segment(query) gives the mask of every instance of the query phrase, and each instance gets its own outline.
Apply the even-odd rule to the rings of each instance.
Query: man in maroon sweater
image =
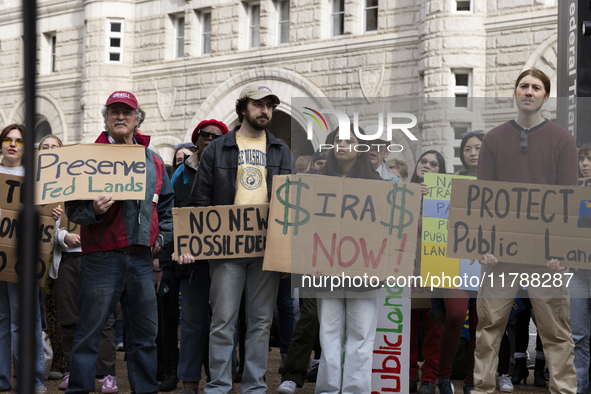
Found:
[[[558,185],[577,185],[577,151],[575,139],[569,132],[541,116],[541,107],[548,99],[550,92],[550,80],[544,73],[536,69],[523,71],[516,81],[514,94],[518,110],[517,118],[501,125],[486,133],[481,146],[477,174],[479,180]],[[519,289],[519,285],[502,287],[499,276],[502,272],[539,273],[549,272],[548,268],[540,266],[499,263],[495,256],[487,253],[480,261],[487,276],[492,273],[497,283],[484,282],[478,296],[478,314],[479,322],[477,326],[474,376],[475,388],[472,393],[493,393],[495,389],[499,347],[509,316],[515,295]],[[576,394],[577,385],[576,372],[574,366],[574,345],[569,325],[569,309],[570,301],[568,287],[543,288],[530,286],[528,290],[537,320],[539,334],[542,340],[550,375],[550,393]],[[548,261],[548,267],[556,269],[557,261]]]

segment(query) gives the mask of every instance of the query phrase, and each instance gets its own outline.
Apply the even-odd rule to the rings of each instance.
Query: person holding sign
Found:
[[[201,206],[259,204],[269,202],[273,176],[291,174],[291,151],[266,130],[271,120],[275,107],[280,104],[279,98],[265,84],[249,84],[242,90],[236,104],[236,111],[240,124],[223,137],[215,139],[202,153],[196,179],[198,183],[190,197],[189,206]],[[211,327],[209,356],[211,380],[205,387],[205,393],[228,393],[232,388],[232,351],[234,344],[234,333],[242,294],[245,290],[246,323],[247,327],[245,365],[241,388],[243,392],[265,392],[267,387],[263,379],[267,365],[267,349],[274,307],[278,290],[280,273],[262,270],[263,257],[210,260],[210,270],[211,280],[210,299],[213,314]]]
[[[20,373],[19,362],[20,328],[20,299],[18,283],[0,281],[0,391],[7,391],[11,389],[11,372],[12,368],[11,353],[11,340],[17,374]],[[2,157],[0,164],[0,173],[18,176],[25,176],[22,160],[24,153],[24,137],[25,129],[23,125],[17,124],[12,124],[5,127],[0,134],[0,138]],[[41,339],[41,320],[39,304],[38,288],[35,286],[35,323],[37,359],[35,365],[35,393],[46,393],[47,390],[44,385],[44,351]]]
[[[172,210],[174,194],[162,159],[148,148],[150,137],[136,133],[142,116],[137,100],[132,93],[119,91],[110,95],[102,111],[106,129],[94,142],[100,144],[142,144],[145,148],[145,165],[146,181],[145,196],[144,200],[113,201],[111,195],[101,195],[90,201],[68,201],[65,206],[67,217],[73,222],[81,225],[82,259],[79,274],[78,310],[79,316],[71,359],[70,379],[66,393],[86,393],[95,391],[95,364],[98,357],[98,343],[108,320],[120,299],[123,312],[129,382],[134,393],[158,393],[159,386],[156,380],[157,352],[155,341],[158,329],[158,315],[153,270],[160,271],[153,264],[152,253],[157,253],[161,247],[170,247],[172,240]],[[109,392],[117,392],[117,386],[109,388]]]
[[[182,382],[184,392],[197,392],[201,375],[202,362],[207,355],[207,348],[209,329],[209,297],[210,287],[209,264],[207,260],[202,260],[190,265],[175,265],[176,272],[179,276],[182,295],[181,326],[180,350],[176,351],[177,341],[174,340],[174,350],[166,349],[165,352],[172,352],[176,358],[174,365],[174,375],[176,379],[178,366],[178,377]],[[201,121],[195,128],[192,135],[192,142],[197,148],[197,152],[186,158],[173,175],[171,180],[175,193],[175,208],[186,207],[190,196],[194,188],[198,186],[196,176],[198,167],[203,152],[210,143],[228,133],[227,127],[223,122],[213,119]],[[161,383],[161,391],[169,391],[172,385],[166,385],[166,380]],[[176,308],[178,321],[178,297],[174,297],[174,305],[168,306]],[[178,284],[176,293],[178,296]],[[172,298],[171,294],[168,299]]]
[[[518,109],[517,118],[500,125],[485,134],[481,147],[477,174],[479,180],[542,184],[547,185],[577,185],[577,155],[575,139],[569,132],[541,116],[541,108],[550,96],[550,80],[541,70],[530,69],[521,73],[515,83],[514,95]],[[478,299],[478,320],[474,375],[475,387],[473,393],[493,393],[496,385],[495,378],[499,347],[516,293],[520,288],[519,283],[509,284],[500,282],[502,274],[521,273],[543,275],[548,269],[537,266],[502,263],[493,254],[485,254],[479,261],[484,275],[491,278],[482,282]],[[538,325],[538,330],[546,353],[550,355],[546,360],[550,374],[550,393],[576,394],[577,378],[574,365],[574,345],[569,325],[569,288],[561,286],[543,287],[527,286]],[[547,264],[550,269],[561,268],[557,260],[551,260]]]
[[[589,386],[590,346],[591,327],[589,323],[591,316],[591,270],[583,269],[579,269],[574,272],[570,285],[571,287],[571,300],[570,306],[571,316],[570,325],[575,346],[574,354],[575,354],[574,362],[577,375],[577,393],[582,393],[587,391]],[[579,173],[579,177],[587,178],[591,177],[591,145],[587,144],[578,149]]]
[[[358,289],[343,288],[342,294],[323,297],[321,293],[317,299],[318,316],[320,327],[319,333],[322,350],[316,383],[316,394],[325,393],[370,393],[371,389],[372,355],[377,323],[378,304],[374,288],[367,285]],[[374,169],[368,152],[356,152],[355,147],[360,142],[352,131],[348,140],[340,140],[336,131],[332,133],[333,140],[329,143],[335,147],[326,152],[327,161],[319,172],[320,175],[337,176],[344,178],[356,178],[380,180],[382,179]],[[359,291],[369,291],[369,294],[359,294]],[[344,344],[345,360],[343,365],[343,346]],[[359,132],[366,134],[360,127]]]
[[[423,344],[422,354],[425,360],[421,368],[422,372],[421,386],[418,391],[421,394],[434,394],[436,386],[436,376],[438,369],[438,354],[440,343],[441,327],[427,316],[428,309],[413,309],[411,312],[411,326],[409,380],[410,393],[417,391],[418,355],[418,341],[419,313],[423,311],[423,325],[425,336]],[[420,183],[422,187],[422,195],[429,195],[429,190],[424,180],[425,173],[440,173],[445,174],[446,168],[445,160],[441,154],[435,150],[428,150],[422,154],[417,162],[415,169],[411,178],[411,183]],[[421,252],[422,226],[419,224],[415,267],[420,267],[421,257]]]

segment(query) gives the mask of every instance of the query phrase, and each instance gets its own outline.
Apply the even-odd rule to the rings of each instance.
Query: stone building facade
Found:
[[[216,118],[233,127],[238,121],[233,107],[241,89],[249,82],[265,82],[283,101],[274,114],[272,132],[290,143],[297,154],[308,154],[323,141],[305,139],[306,121],[299,108],[292,107],[292,97],[309,97],[321,108],[335,98],[365,99],[370,104],[374,98],[423,98],[418,125],[412,130],[419,142],[399,141],[406,149],[397,155],[413,167],[418,154],[427,148],[443,151],[450,172],[459,162],[457,155],[458,138],[462,131],[480,128],[489,129],[514,116],[512,97],[514,80],[521,71],[534,66],[544,70],[556,84],[557,0],[193,0],[38,0],[38,61],[37,138],[52,131],[68,144],[93,141],[104,126],[100,111],[110,92],[117,90],[133,91],[147,115],[142,131],[152,136],[152,144],[170,162],[175,144],[189,140],[194,127],[203,119]],[[0,0],[0,123],[24,121],[22,18],[20,1]],[[491,100],[475,115],[475,105],[466,103],[466,96]],[[547,117],[554,117],[550,106]],[[450,101],[451,109],[441,103]]]

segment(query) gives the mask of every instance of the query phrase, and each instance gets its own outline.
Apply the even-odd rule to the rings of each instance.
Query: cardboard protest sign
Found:
[[[271,196],[267,242],[263,269],[273,271],[312,274],[317,270],[322,270],[324,275],[341,276],[347,275],[376,276],[381,280],[386,280],[389,276],[412,275],[415,255],[421,191],[420,185],[393,182],[303,174],[303,175],[274,176]]]
[[[578,182],[578,186],[589,187],[591,187],[591,177],[587,177],[589,178],[579,178]]]
[[[0,174],[0,280],[15,283],[19,282],[20,264],[18,253],[18,246],[19,212],[21,208],[21,186],[24,181],[23,177]],[[36,266],[36,282],[38,286],[44,287],[50,263],[49,257],[53,247],[54,242],[55,220],[50,216],[54,205],[40,208],[38,235],[39,243],[39,257]]]
[[[267,228],[269,204],[218,206],[198,208],[173,208],[174,245],[176,257],[186,253],[190,253],[197,259],[219,259],[263,256],[266,245]]]
[[[555,186],[501,182],[454,180],[449,219],[447,251],[447,257],[456,257],[478,259],[484,254],[491,253],[501,262],[537,265],[546,265],[547,261],[557,258],[564,267],[589,268],[591,261],[591,248],[588,243],[591,238],[591,188],[574,186]]]
[[[463,281],[454,283],[453,278],[467,276],[480,276],[480,265],[470,265],[470,259],[446,258],[446,247],[448,235],[448,219],[450,204],[452,179],[461,179],[476,180],[472,177],[434,173],[426,173],[424,180],[429,189],[429,194],[423,197],[423,211],[421,257],[421,275],[423,279],[423,286],[432,286],[438,288],[478,290]]]
[[[146,175],[145,148],[140,145],[110,144],[79,144],[48,150],[36,152],[36,203],[41,204],[74,200],[92,200],[100,194],[111,194],[114,200],[145,200]]]
[[[378,311],[378,317],[373,354],[371,389],[372,393],[392,392],[397,393],[408,393],[409,375],[410,339],[410,331],[411,317],[409,288],[391,287],[385,287],[379,290],[378,300],[379,304]]]

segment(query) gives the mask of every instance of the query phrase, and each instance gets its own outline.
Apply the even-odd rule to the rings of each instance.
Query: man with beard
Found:
[[[236,103],[236,111],[240,124],[224,136],[215,140],[203,151],[197,173],[197,185],[189,199],[189,205],[200,206],[261,204],[270,202],[273,175],[291,174],[291,151],[266,130],[272,118],[273,110],[281,102],[268,86],[261,84],[250,84],[243,89]],[[245,293],[246,322],[245,365],[241,386],[242,392],[266,392],[267,387],[264,380],[267,362],[269,336],[280,277],[279,272],[262,271],[263,257],[216,260],[210,261],[210,301],[213,313],[210,333],[209,356],[211,381],[205,385],[205,393],[228,393],[232,388],[232,352],[234,344],[234,335],[242,294]]]

